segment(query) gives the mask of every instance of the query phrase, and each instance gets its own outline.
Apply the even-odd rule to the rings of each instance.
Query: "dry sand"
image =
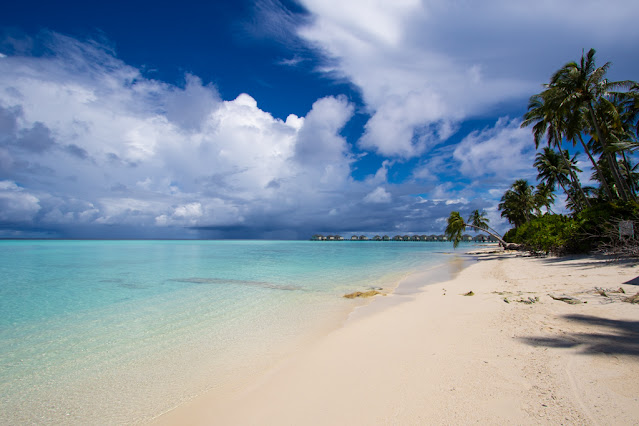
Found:
[[[585,257],[563,258],[533,258],[511,253],[477,255],[478,260],[450,281],[426,286],[410,297],[397,292],[360,309],[340,328],[293,356],[249,387],[223,398],[204,396],[157,419],[159,424],[278,425],[464,424],[639,424],[639,304],[622,303],[622,298],[639,292],[639,267],[636,262],[611,263],[602,258]],[[585,303],[570,304],[550,298],[547,294],[572,296]],[[597,293],[594,288],[625,289],[625,294],[608,291],[605,296]],[[423,277],[414,276],[404,285],[415,287]],[[461,295],[472,290],[473,296]]]

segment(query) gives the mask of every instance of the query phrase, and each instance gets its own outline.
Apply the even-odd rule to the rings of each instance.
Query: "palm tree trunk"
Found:
[[[490,231],[490,230],[473,225],[471,224],[465,223],[464,222],[465,226],[473,228],[480,231],[485,232],[496,238],[505,248],[508,243],[507,243],[496,233]]]
[[[595,130],[600,143],[602,146],[603,152],[609,164],[613,177],[618,188],[618,191],[623,201],[628,201],[628,197],[626,188],[623,181],[620,176],[617,162],[611,156],[606,142],[599,127],[592,102],[588,102],[588,107]]]
[[[600,169],[587,146],[584,142],[580,133],[578,136],[582,146],[584,150],[588,156],[599,177],[604,190],[611,201],[613,200],[613,195],[604,177],[603,173]]]
[[[625,151],[622,151],[622,157],[624,164],[626,173],[626,177],[629,191],[632,197],[636,198],[636,186],[632,179],[632,172],[630,166],[630,164],[626,155]]]
[[[557,181],[562,188],[562,189],[566,194],[568,197],[573,203],[573,204],[577,205],[576,201],[572,196],[569,191],[566,190],[564,184],[558,179]]]

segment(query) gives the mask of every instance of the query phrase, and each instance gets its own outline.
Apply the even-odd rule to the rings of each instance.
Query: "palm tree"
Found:
[[[504,217],[517,228],[527,222],[534,216],[535,204],[533,193],[533,187],[529,184],[527,180],[519,179],[512,184],[510,189],[506,191],[498,206],[501,211],[501,217]]]
[[[621,161],[619,165],[621,175],[624,179],[630,193],[631,197],[636,197],[636,188],[631,171],[633,168],[629,159],[624,145],[631,145],[639,142],[639,93],[637,88],[633,87],[631,91],[624,93],[616,93],[608,99],[604,99],[598,104],[599,108],[605,112],[606,123],[603,127],[609,130],[609,140],[615,152],[621,153]]]
[[[588,123],[583,114],[577,114],[573,113],[567,117],[568,121],[566,123],[566,138],[571,141],[574,148],[577,144],[578,140],[584,151],[588,157],[594,169],[596,174],[600,180],[603,190],[608,198],[612,201],[613,197],[612,192],[607,182],[604,178],[603,172],[599,165],[597,160],[593,156],[590,148],[584,141],[582,134],[588,127]]]
[[[556,90],[546,84],[547,89],[541,93],[531,97],[529,101],[528,110],[520,127],[534,126],[532,130],[535,142],[535,147],[538,148],[541,142],[545,137],[547,141],[548,147],[555,146],[560,155],[560,159],[564,162],[565,169],[570,177],[570,182],[574,189],[580,194],[585,205],[589,207],[589,203],[582,189],[576,174],[569,164],[569,158],[562,149],[562,135],[566,133],[568,128],[567,123],[567,118],[569,115],[561,105],[561,98]]]
[[[489,221],[484,212],[485,211],[479,212],[479,210],[474,210],[469,217],[468,222],[474,226],[476,227],[483,228],[488,228],[488,223]]]
[[[489,221],[484,211],[480,212],[480,211],[476,209],[471,214],[468,219],[468,223],[476,229],[485,230],[485,232],[491,231],[495,234],[499,234],[495,230],[488,225]]]
[[[606,156],[601,155],[598,161],[599,173],[594,173],[590,176],[592,180],[599,182],[600,186],[597,192],[597,198],[601,200],[613,201],[615,199],[619,199],[621,198],[619,194],[617,184],[616,186],[611,170],[610,172],[609,163],[605,157]],[[593,146],[593,153],[599,153],[600,149],[595,141],[590,141],[589,145]],[[605,185],[611,190],[612,195],[603,189]]]
[[[546,208],[547,212],[551,212],[551,205],[555,202],[554,188],[542,182],[538,184],[533,195],[535,206],[536,215],[540,216],[542,215],[541,208],[544,207]]]
[[[591,48],[586,55],[582,54],[580,63],[570,62],[565,65],[552,76],[549,87],[555,89],[561,108],[574,114],[583,114],[590,123],[591,132],[601,146],[603,153],[607,160],[622,200],[634,199],[634,194],[629,194],[628,189],[624,183],[614,154],[611,149],[603,124],[602,116],[597,116],[596,105],[608,96],[613,89],[631,88],[637,83],[630,81],[609,82],[605,77],[606,73],[610,66],[610,61],[600,67],[596,67],[594,58],[596,51]]]
[[[596,180],[607,186],[608,177],[612,179],[610,185],[619,198],[622,198],[622,191],[626,190],[628,196],[633,199],[636,197],[636,190],[632,180],[630,161],[627,155],[628,150],[636,140],[635,130],[637,113],[628,107],[628,102],[624,100],[625,94],[618,94],[608,99],[604,98],[595,105],[595,112],[602,122],[601,132],[610,145],[609,152],[606,152],[594,136],[589,143],[593,148],[593,152],[598,153],[607,160],[612,156],[622,182],[620,186],[614,179],[614,172],[610,167],[610,162],[606,161],[599,166],[601,173]],[[621,154],[621,159],[617,159],[617,153]],[[611,194],[608,199],[612,199]]]
[[[596,188],[588,186],[584,186],[586,187],[583,187],[584,193],[591,199],[604,199],[602,196],[601,191]],[[569,198],[566,204],[567,209],[572,211],[576,211],[577,207],[577,206],[573,205],[572,198]],[[572,193],[572,190],[568,190],[571,191]]]
[[[639,189],[639,163],[633,165],[630,159],[625,159],[620,168],[621,168],[622,174],[626,176],[628,185],[630,190],[635,194]]]
[[[572,197],[572,193],[568,191],[566,187],[569,183],[567,168],[560,155],[555,151],[548,147],[544,147],[542,152],[536,154],[534,165],[538,171],[538,180],[543,183],[553,189],[557,183],[571,200],[572,204],[577,205],[576,201]],[[578,172],[582,172],[576,166],[576,156],[569,160],[569,167]],[[567,150],[563,156],[568,156]]]
[[[464,221],[459,212],[455,211],[451,212],[447,222],[447,226],[445,230],[445,234],[448,239],[452,241],[455,248],[457,247],[462,238],[462,234],[466,229],[467,226],[487,233],[496,239],[505,247],[508,245],[496,232],[490,231],[487,225],[489,219],[486,218],[476,210],[470,218],[474,217],[476,212],[479,217],[478,223],[486,225],[486,227],[479,226],[473,223],[468,223]]]

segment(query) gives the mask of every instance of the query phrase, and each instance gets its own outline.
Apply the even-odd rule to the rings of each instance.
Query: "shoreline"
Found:
[[[441,253],[451,256],[446,262],[411,271],[398,274],[396,280],[390,281],[377,296],[365,298],[357,298],[355,305],[350,307],[340,316],[324,321],[324,325],[316,330],[315,334],[302,339],[303,343],[299,344],[282,358],[265,370],[258,372],[257,376],[252,380],[243,379],[231,386],[227,386],[226,391],[222,393],[212,389],[180,403],[174,407],[143,422],[153,424],[183,424],[185,417],[189,418],[192,410],[199,413],[212,401],[218,401],[214,404],[223,406],[225,402],[232,400],[248,389],[253,389],[266,378],[270,377],[278,371],[292,359],[309,350],[319,341],[350,323],[376,314],[397,305],[411,301],[420,291],[423,286],[435,284],[452,278],[462,270],[476,261],[466,254],[470,248],[466,251],[446,251]],[[475,245],[471,250],[477,250],[480,245]]]
[[[476,262],[476,259],[469,255],[477,250],[445,253],[451,256],[446,262],[427,269],[415,271],[406,275],[400,279],[394,287],[390,288],[388,293],[384,293],[372,298],[361,305],[354,307],[342,323],[341,327],[346,326],[349,321],[356,321],[361,318],[377,314],[392,307],[412,300],[427,286],[434,285],[452,280],[461,272]]]
[[[418,277],[411,275],[398,285],[395,296],[381,297],[354,312],[342,326],[296,353],[247,388],[223,399],[207,399],[206,395],[154,419],[155,424],[367,424],[463,423],[473,422],[533,424],[545,423],[633,424],[639,416],[639,306],[621,302],[617,295],[605,297],[595,292],[594,287],[624,288],[629,296],[639,290],[639,267],[636,263],[614,264],[593,257],[537,258],[488,253],[472,255],[473,263],[447,281],[421,286]],[[548,297],[553,293],[572,295],[585,303],[571,305]],[[417,291],[408,295],[401,295],[411,277]],[[393,299],[404,299],[399,303],[386,302]],[[472,290],[474,297],[462,296]]]

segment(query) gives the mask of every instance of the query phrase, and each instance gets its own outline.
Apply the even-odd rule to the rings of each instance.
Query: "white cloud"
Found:
[[[447,205],[460,204],[468,204],[469,201],[467,199],[463,198],[460,198],[456,199],[449,199],[445,200],[445,204]]]
[[[180,206],[175,209],[174,216],[178,217],[187,218],[200,218],[203,214],[202,206],[199,202],[195,202]]]
[[[304,124],[300,130],[299,140],[295,147],[295,153],[297,160],[305,164],[312,163],[326,164],[341,160],[348,151],[346,140],[337,134],[351,117],[353,113],[353,106],[343,97],[336,98],[328,97],[316,101],[306,118]]]
[[[15,222],[22,222],[30,220],[37,214],[40,209],[39,199],[35,196],[29,193],[12,181],[0,181],[0,221]]]
[[[364,202],[371,203],[389,203],[391,200],[391,194],[382,187],[378,187],[364,197]]]
[[[520,120],[503,117],[496,122],[494,127],[472,132],[461,141],[454,151],[453,156],[460,164],[459,169],[466,176],[474,177],[492,175],[507,177],[511,176],[531,173],[535,148],[533,139],[529,129],[520,129]]]
[[[287,216],[290,223],[304,223],[321,211],[335,211],[352,194],[372,190],[375,184],[354,182],[350,176],[353,159],[348,143],[339,133],[353,114],[354,106],[344,97],[328,97],[317,100],[304,118],[292,114],[284,121],[259,108],[256,99],[244,93],[233,100],[222,100],[213,86],[203,84],[196,76],[186,75],[184,88],[145,78],[135,69],[114,58],[111,52],[52,33],[57,49],[54,55],[35,58],[11,56],[0,62],[0,177],[20,182],[39,198],[14,188],[4,198],[17,216],[35,220],[36,212],[47,225],[76,223],[136,226],[193,227],[243,226],[250,218],[267,226]]]
[[[544,83],[552,72],[569,60],[577,59],[582,48],[597,47],[607,60],[622,59],[627,79],[637,67],[636,59],[627,59],[629,51],[639,42],[639,30],[633,19],[639,12],[639,3],[631,0],[617,0],[606,4],[594,1],[536,2],[534,6],[524,1],[445,2],[437,0],[407,0],[399,2],[356,0],[346,2],[334,0],[301,0],[313,17],[296,32],[301,38],[331,59],[322,70],[333,76],[347,79],[360,88],[367,107],[372,114],[360,143],[361,147],[387,156],[410,157],[419,155],[455,133],[456,124],[470,117],[482,116],[501,104],[514,100],[522,103]]]

